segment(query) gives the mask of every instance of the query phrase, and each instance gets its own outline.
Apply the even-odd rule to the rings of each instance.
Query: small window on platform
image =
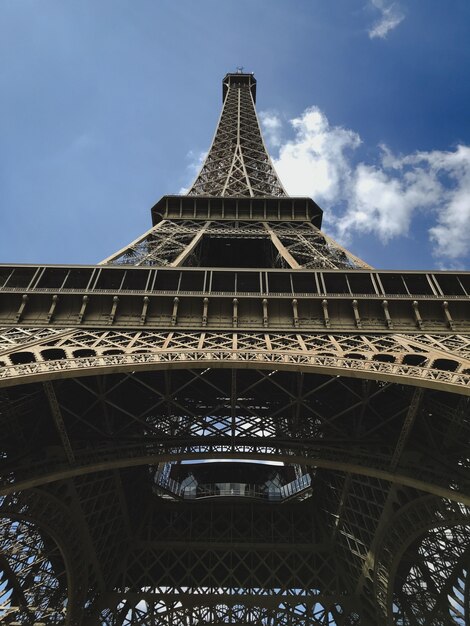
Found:
[[[67,268],[46,268],[36,286],[39,288],[61,288],[64,283],[69,271]]]
[[[261,291],[260,278],[259,272],[239,272],[237,275],[237,293],[257,293]]]
[[[401,274],[387,273],[380,273],[380,280],[383,286],[384,290],[386,294],[390,294],[407,295],[408,293],[404,282]]]
[[[443,294],[447,296],[454,295],[461,296],[466,294],[461,280],[462,276],[460,277],[456,275],[452,274],[435,274],[434,276],[442,290]]]
[[[156,291],[177,291],[179,286],[180,276],[181,272],[176,270],[165,270],[159,270],[157,273],[154,289]]]
[[[403,359],[403,364],[407,365],[416,366],[422,366],[426,362],[427,358],[426,356],[418,354],[406,354]]]
[[[340,273],[331,273],[325,272],[323,275],[326,288],[326,292],[330,294],[336,293],[343,294],[349,294],[350,292],[346,279],[345,275]]]
[[[117,269],[106,269],[101,271],[96,285],[96,289],[113,290],[118,290],[122,284],[125,274],[125,270]]]
[[[45,361],[58,360],[62,360],[67,358],[67,356],[64,350],[55,348],[49,348],[51,349],[46,349],[41,351],[41,355],[42,357]]]
[[[198,291],[202,292],[204,288],[204,272],[181,272],[180,291],[194,292]]]
[[[349,273],[347,275],[350,287],[353,294],[376,294],[371,278],[370,274],[362,273],[358,272],[356,273]]]
[[[425,295],[432,295],[433,291],[427,278],[424,274],[411,274],[403,276],[410,294]]]
[[[121,288],[125,290],[144,291],[147,284],[148,276],[148,272],[143,271],[142,269],[138,269],[134,270],[127,268],[126,271],[124,280]]]
[[[235,292],[235,281],[236,273],[232,271],[233,272],[214,271],[212,273],[211,292]],[[259,276],[257,283],[259,287]],[[258,287],[257,291],[260,289]]]
[[[270,293],[292,293],[292,286],[290,273],[282,273],[270,273],[268,277],[268,285]]]
[[[93,270],[90,268],[73,268],[70,272],[65,282],[64,288],[69,289],[85,289],[88,285],[92,275]]]
[[[453,360],[447,359],[436,359],[432,364],[432,368],[451,372],[456,370],[460,364],[458,362]]]
[[[35,362],[36,361],[35,354],[28,352],[18,352],[10,355],[10,359],[13,365],[17,365]]]
[[[36,272],[37,268],[19,267],[14,269],[7,282],[8,288],[25,288],[29,285],[33,278]]]
[[[396,359],[394,355],[383,353],[378,353],[373,356],[373,360],[379,362],[390,363],[394,363]]]
[[[318,293],[314,274],[312,272],[304,273],[296,273],[298,272],[292,274],[293,285],[295,293]]]

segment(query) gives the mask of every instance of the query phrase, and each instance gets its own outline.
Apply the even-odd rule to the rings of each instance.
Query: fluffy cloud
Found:
[[[385,242],[396,236],[407,234],[413,214],[418,209],[435,209],[442,196],[442,190],[435,176],[430,173],[427,168],[417,163],[412,164],[413,157],[396,159],[382,146],[383,153],[378,166],[373,166],[360,163],[356,166],[354,173],[349,182],[350,195],[347,204],[347,208],[338,223],[338,231],[343,240],[353,230],[364,232],[374,232]]]
[[[445,203],[445,210],[437,214],[437,224],[430,229],[431,240],[437,245],[437,253],[455,259],[468,255],[470,247],[470,147],[459,145],[455,152],[431,152],[427,157],[431,168],[438,173],[447,174],[451,180],[451,188],[443,188],[443,199]]]
[[[187,187],[181,187],[178,194],[187,194],[192,184],[195,180],[205,160],[207,155],[207,151],[196,153],[191,149],[186,156],[189,163],[186,168],[191,179],[191,184]]]
[[[279,155],[275,162],[276,169],[284,182],[287,190],[291,195],[300,195],[316,197],[320,197],[327,201],[333,201],[343,193],[344,182],[350,177],[350,168],[348,152],[358,147],[360,143],[360,137],[352,131],[337,127],[331,127],[325,115],[316,107],[311,107],[304,112],[301,117],[290,120],[295,133],[295,138],[279,146]]]
[[[282,122],[275,112],[263,111],[259,113],[260,122],[263,128],[264,137],[269,145],[272,147],[278,147],[281,143],[281,136]]]
[[[403,20],[405,16],[397,3],[388,4],[385,0],[370,0],[373,7],[380,11],[380,16],[369,31],[369,38],[386,38],[389,32],[398,26]]]
[[[259,113],[264,135],[275,156],[273,163],[288,193],[294,196],[311,196],[328,210],[329,227],[335,237],[347,244],[358,234],[372,234],[385,243],[394,238],[407,235],[414,218],[420,213],[427,216],[428,236],[433,253],[444,265],[457,267],[460,261],[470,255],[470,146],[459,145],[454,150],[419,152],[406,155],[395,155],[384,145],[380,146],[373,163],[361,162],[357,154],[362,138],[353,130],[330,124],[325,114],[317,107],[308,107],[300,116],[290,120],[290,130],[285,128],[281,116],[272,111]],[[188,156],[189,164],[187,169],[194,180],[207,154],[190,152]],[[187,193],[188,189],[182,188],[179,193]]]
[[[372,233],[385,242],[408,233],[412,221],[418,212],[425,213],[432,222],[428,234],[435,256],[455,261],[468,255],[470,250],[470,147],[461,145],[452,151],[432,151],[396,156],[384,146],[380,146],[376,164],[358,162],[357,149],[361,143],[359,135],[352,130],[330,125],[325,115],[317,107],[310,107],[299,117],[291,120],[293,138],[281,144],[273,164],[290,195],[309,195],[335,211],[334,230],[337,237],[344,242],[350,241],[356,233]]]

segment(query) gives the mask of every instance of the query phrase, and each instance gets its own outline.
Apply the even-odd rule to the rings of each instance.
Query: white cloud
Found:
[[[376,235],[385,243],[396,237],[407,235],[414,217],[419,213],[426,216],[431,223],[428,233],[435,257],[456,261],[470,254],[470,147],[461,145],[452,151],[440,151],[418,152],[407,155],[396,156],[384,146],[380,146],[376,164],[358,162],[357,149],[361,143],[359,135],[351,130],[329,124],[325,115],[317,107],[311,107],[291,122],[295,136],[279,146],[278,157],[272,160],[286,189],[292,195],[308,195],[330,208],[329,215],[334,210],[332,226],[336,236],[344,242],[350,241],[355,233]]]
[[[431,240],[437,245],[436,253],[455,259],[469,254],[470,246],[470,147],[461,145],[452,153],[435,151],[430,153],[428,158],[431,167],[438,172],[447,173],[451,179],[452,187],[445,191],[445,206],[443,211],[438,213],[437,224],[430,229]]]
[[[304,111],[301,117],[291,120],[291,124],[295,132],[295,138],[280,146],[278,158],[273,161],[279,175],[283,181],[288,192],[292,195],[303,195],[321,198],[327,201],[332,201],[342,194],[344,181],[348,180],[350,167],[348,152],[358,147],[360,143],[359,135],[355,132],[338,127],[331,127],[325,115],[316,107],[311,107]]]
[[[386,0],[370,0],[372,6],[380,11],[380,16],[369,31],[369,35],[370,39],[377,38],[385,39],[389,32],[398,26],[403,20],[405,16],[400,7],[397,3],[387,3]]]
[[[413,214],[416,210],[426,208],[434,210],[442,195],[442,190],[437,180],[423,167],[405,167],[406,159],[396,159],[391,166],[393,156],[385,149],[379,166],[372,166],[361,163],[357,165],[353,176],[349,182],[350,194],[345,212],[338,223],[338,232],[343,239],[347,239],[347,234],[354,230],[361,232],[373,232],[379,236],[382,241],[387,242],[393,237],[407,234]]]
[[[327,209],[326,219],[333,235],[347,245],[356,234],[372,234],[385,243],[394,238],[407,235],[418,212],[427,218],[429,240],[433,253],[443,266],[456,268],[461,260],[470,256],[470,146],[459,145],[452,151],[423,151],[405,155],[395,155],[384,145],[380,146],[373,163],[360,162],[357,151],[362,142],[359,134],[350,129],[331,125],[326,116],[318,107],[312,106],[290,121],[290,139],[282,140],[289,131],[285,129],[281,116],[273,112],[260,113],[260,120],[268,142],[277,153],[273,163],[289,195],[312,197]],[[187,167],[192,182],[201,168],[207,153],[190,151],[187,156],[189,163]],[[189,188],[182,188],[179,193],[186,194]]]
[[[280,118],[275,112],[267,111],[260,111],[259,116],[264,138],[271,147],[278,147],[281,143],[281,135],[282,123]]]
[[[181,187],[178,193],[182,195],[187,194],[191,186],[199,172],[204,162],[207,155],[207,151],[204,151],[197,153],[191,150],[187,153],[186,158],[190,161],[186,168],[191,179],[190,187]]]

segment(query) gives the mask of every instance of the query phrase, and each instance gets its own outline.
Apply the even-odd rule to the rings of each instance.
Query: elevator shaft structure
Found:
[[[375,270],[321,231],[322,210],[312,199],[287,196],[264,146],[256,113],[256,79],[238,71],[223,78],[223,108],[212,145],[188,194],[163,197],[152,209],[152,228],[98,265],[0,265],[0,621],[12,625],[117,626],[192,626],[232,624],[308,626],[459,626],[470,623],[470,413],[470,273]]]

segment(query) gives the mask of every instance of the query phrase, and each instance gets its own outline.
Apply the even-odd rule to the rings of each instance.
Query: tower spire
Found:
[[[255,108],[256,94],[256,80],[252,74],[242,73],[239,67],[236,73],[228,73],[223,80],[223,108],[212,144],[204,163],[188,194],[192,196],[198,195],[252,197],[274,196],[278,197],[287,195],[275,171],[263,141]]]
[[[468,446],[470,429],[470,272],[374,271],[321,232],[322,211],[311,198],[287,197],[263,145],[254,107],[256,82],[252,74],[227,74],[223,84],[224,108],[212,147],[190,195],[165,196],[152,208],[153,228],[98,266],[0,265],[0,612],[3,623],[73,626],[159,626],[275,624],[281,626],[459,625],[470,621],[470,479]]]

